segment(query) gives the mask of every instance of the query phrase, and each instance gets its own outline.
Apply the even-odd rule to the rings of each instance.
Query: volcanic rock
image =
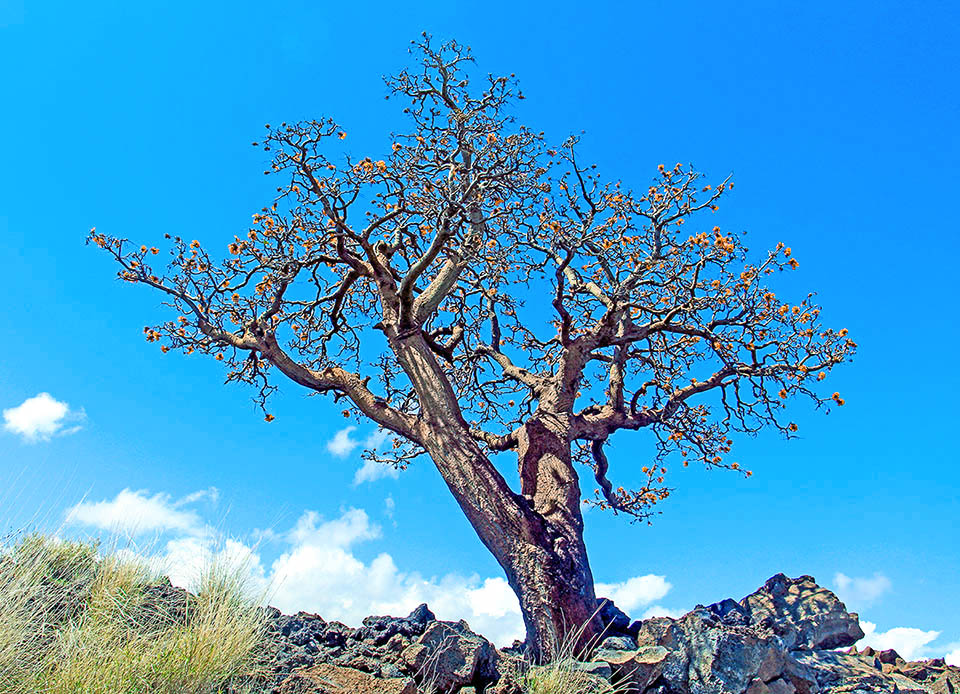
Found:
[[[773,633],[782,638],[786,649],[830,649],[851,646],[864,636],[856,614],[847,612],[845,606],[832,592],[817,585],[812,577],[806,575],[792,580],[781,573],[772,577],[757,591],[740,600],[749,624],[761,631]]]

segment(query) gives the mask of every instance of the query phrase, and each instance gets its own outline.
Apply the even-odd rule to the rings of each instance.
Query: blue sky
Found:
[[[955,3],[667,3],[508,3],[282,3],[78,3],[0,0],[0,60],[7,96],[0,117],[4,156],[0,176],[0,241],[5,270],[0,281],[8,312],[0,325],[0,409],[11,410],[45,392],[0,435],[0,522],[12,528],[35,522],[57,527],[72,507],[68,532],[85,532],[135,516],[161,537],[156,552],[191,557],[216,529],[236,538],[233,549],[250,553],[264,580],[292,564],[301,572],[281,589],[284,605],[354,614],[427,596],[504,637],[516,622],[498,572],[429,464],[355,485],[360,451],[347,445],[373,433],[362,426],[347,436],[335,405],[286,386],[273,403],[277,421],[266,425],[243,388],[222,386],[222,373],[212,362],[159,353],[139,333],[164,315],[155,295],[116,282],[106,259],[82,244],[89,227],[151,243],[170,230],[218,248],[240,231],[271,194],[262,152],[250,146],[266,123],[332,114],[344,125],[357,152],[375,151],[400,120],[379,78],[405,65],[407,44],[423,30],[472,45],[481,71],[516,72],[526,95],[519,119],[556,139],[586,129],[585,152],[608,176],[643,185],[659,162],[691,162],[714,177],[734,173],[738,188],[722,212],[725,227],[747,229],[754,249],[788,242],[802,266],[780,284],[782,295],[817,290],[828,324],[848,328],[860,347],[856,360],[831,379],[848,404],[825,418],[798,403],[793,413],[804,437],[788,444],[775,436],[737,442],[738,457],[753,478],[690,468],[670,477],[676,490],[650,528],[591,511],[586,520],[594,574],[639,616],[651,608],[674,611],[750,592],[775,572],[812,575],[847,599],[876,629],[872,639],[933,656],[960,649],[960,549],[955,445],[958,339],[953,263],[958,253],[958,48],[954,34],[960,15]],[[643,464],[651,452],[644,437],[624,434],[610,450],[613,465]],[[45,421],[56,430],[30,441],[20,432]]]

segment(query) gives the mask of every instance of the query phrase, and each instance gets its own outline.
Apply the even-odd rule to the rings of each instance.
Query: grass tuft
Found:
[[[265,615],[246,594],[240,571],[213,565],[204,572],[194,596],[174,588],[143,561],[122,554],[104,552],[98,543],[63,541],[33,534],[0,547],[0,690],[6,694],[206,694],[242,690],[256,667],[256,654],[264,633]]]

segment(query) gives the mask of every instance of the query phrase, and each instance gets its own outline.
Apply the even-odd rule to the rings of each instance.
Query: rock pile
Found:
[[[960,668],[948,666],[942,659],[907,662],[894,651],[857,650],[853,644],[863,636],[857,615],[847,611],[841,600],[807,576],[791,579],[780,573],[739,602],[729,599],[693,610],[682,617],[632,621],[609,601],[600,602],[600,617],[607,631],[585,662],[572,664],[582,682],[591,682],[595,692],[633,692],[647,694],[862,694],[887,691],[891,694],[960,694]],[[338,692],[405,694],[436,691],[445,694],[520,694],[522,678],[532,667],[521,658],[522,644],[498,651],[488,640],[472,632],[466,622],[439,622],[424,604],[404,618],[370,617],[357,629],[307,613],[285,616],[271,611],[270,692],[277,694],[331,694]]]
[[[302,612],[289,617],[272,610],[269,638],[272,645],[267,665],[272,674],[270,691],[279,694],[314,694],[337,691],[415,694],[420,683],[442,692],[458,692],[468,685],[482,691],[501,677],[497,665],[499,655],[492,643],[471,631],[465,622],[439,622],[425,604],[421,605],[405,618],[371,617],[364,619],[361,627],[353,628],[338,622],[326,622],[320,616]]]

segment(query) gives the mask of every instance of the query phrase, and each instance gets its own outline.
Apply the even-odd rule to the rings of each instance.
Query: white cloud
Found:
[[[951,649],[946,653],[945,658],[947,664],[960,667],[960,643],[954,643],[947,646],[946,649]]]
[[[356,472],[353,481],[354,487],[365,482],[370,482],[385,478],[397,479],[399,476],[399,470],[390,464],[381,463],[367,458]]]
[[[45,441],[56,435],[68,435],[80,430],[81,426],[77,424],[67,427],[68,423],[82,421],[86,415],[81,411],[71,410],[68,404],[57,400],[48,393],[42,392],[17,406],[3,410],[4,426],[6,430],[21,436],[28,442]]]
[[[384,500],[384,513],[388,518],[393,519],[394,517],[396,506],[395,500],[393,499],[392,495],[388,495]]]
[[[838,572],[833,579],[837,594],[848,606],[868,606],[874,603],[883,595],[891,590],[893,584],[886,576],[878,572],[871,577],[851,577]]]
[[[367,449],[378,449],[389,437],[389,431],[378,428],[361,441],[354,438],[353,433],[358,429],[354,426],[348,426],[336,432],[333,438],[327,442],[326,447],[329,452],[337,457],[344,458],[348,456],[359,447]]]
[[[326,445],[327,451],[339,458],[347,458],[357,449],[362,447],[367,450],[377,450],[388,440],[390,435],[388,431],[378,428],[372,432],[362,441],[354,438],[355,426],[349,426],[336,432],[333,438],[328,441]],[[353,482],[354,486],[364,483],[386,478],[396,479],[399,475],[399,470],[390,465],[366,459],[356,471]]]
[[[205,498],[209,499],[211,503],[216,504],[219,498],[219,490],[215,487],[210,487],[205,490],[199,490],[188,495],[176,502],[175,506],[181,506],[197,502]]]
[[[860,625],[865,635],[858,643],[858,647],[862,648],[868,646],[878,650],[894,649],[902,657],[906,660],[915,660],[927,654],[927,645],[939,637],[940,632],[933,630],[926,631],[921,629],[910,627],[894,627],[882,632],[877,631],[877,625],[868,621],[861,620]]]
[[[611,599],[615,605],[628,614],[640,607],[650,604],[664,597],[672,587],[670,583],[666,581],[664,576],[649,574],[643,576],[633,577],[624,582],[611,584],[596,583],[595,588],[597,595]]]
[[[391,555],[383,552],[366,559],[363,555],[364,545],[382,538],[382,530],[363,509],[345,508],[339,516],[327,520],[314,511],[306,511],[287,532],[260,533],[261,538],[282,543],[279,555],[271,561],[264,560],[260,545],[231,540],[224,541],[186,505],[215,497],[215,490],[200,491],[176,501],[169,495],[125,490],[111,500],[78,504],[68,511],[68,521],[112,530],[118,527],[169,531],[172,537],[144,559],[167,574],[176,585],[194,589],[205,568],[227,564],[239,567],[250,586],[287,614],[302,610],[319,613],[326,619],[357,625],[369,614],[405,615],[425,601],[440,619],[468,621],[471,628],[503,646],[524,636],[524,627],[517,599],[504,578],[450,573],[436,577],[400,569]],[[666,595],[671,586],[663,576],[647,575],[612,584],[598,584],[598,593],[612,598],[627,610],[650,604]],[[647,612],[677,614],[655,604]],[[386,508],[392,510],[392,497],[387,497]]]
[[[356,426],[349,426],[336,432],[334,436],[326,445],[327,451],[337,457],[344,458],[350,455],[361,443],[352,437],[352,433],[356,430]]]
[[[96,502],[82,501],[66,511],[66,523],[91,526],[98,529],[135,535],[150,532],[178,531],[194,535],[199,534],[203,528],[200,518],[195,512],[182,507],[205,497],[216,497],[215,487],[201,492],[196,492],[175,502],[169,494],[159,493],[149,496],[147,491],[124,489],[113,499]]]

